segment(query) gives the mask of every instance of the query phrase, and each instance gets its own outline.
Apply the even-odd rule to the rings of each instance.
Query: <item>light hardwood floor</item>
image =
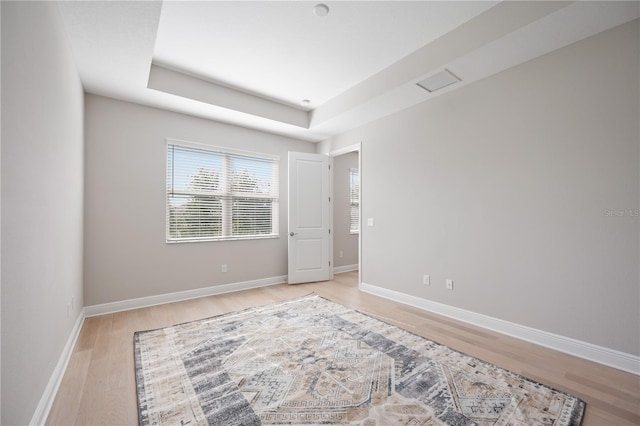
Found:
[[[300,296],[313,292],[344,305],[367,313],[430,339],[558,389],[571,393],[586,401],[587,407],[583,426],[640,425],[640,377],[460,322],[358,291],[357,272],[335,275],[334,281],[294,285],[285,284],[87,318],[84,323],[47,422],[50,425],[134,425],[138,423],[133,354],[133,331],[153,329]]]

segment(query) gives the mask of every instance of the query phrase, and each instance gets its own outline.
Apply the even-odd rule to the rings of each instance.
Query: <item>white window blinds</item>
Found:
[[[167,242],[222,240],[273,237],[278,235],[278,157],[266,156],[214,147],[192,146],[188,144],[169,141],[167,145]]]
[[[360,227],[360,181],[359,170],[355,168],[351,168],[350,171],[350,233],[355,234],[359,233]]]

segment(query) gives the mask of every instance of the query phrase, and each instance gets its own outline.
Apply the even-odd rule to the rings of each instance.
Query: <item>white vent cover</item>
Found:
[[[438,90],[450,85],[461,81],[458,77],[453,74],[448,70],[444,68],[444,70],[433,75],[417,83],[417,85],[430,92]]]

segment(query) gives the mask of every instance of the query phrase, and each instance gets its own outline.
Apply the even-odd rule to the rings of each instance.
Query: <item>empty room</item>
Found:
[[[576,425],[640,425],[640,1],[0,1],[1,82],[0,192],[0,424],[5,425]]]

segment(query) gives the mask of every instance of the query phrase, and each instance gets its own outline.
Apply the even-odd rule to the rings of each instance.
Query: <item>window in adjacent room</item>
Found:
[[[265,238],[278,236],[278,173],[279,157],[208,146],[168,140],[167,147],[167,203],[166,236],[167,242],[182,242]]]
[[[359,215],[360,207],[360,181],[359,170],[355,168],[351,168],[350,171],[350,234],[358,234],[360,227],[360,219]]]

